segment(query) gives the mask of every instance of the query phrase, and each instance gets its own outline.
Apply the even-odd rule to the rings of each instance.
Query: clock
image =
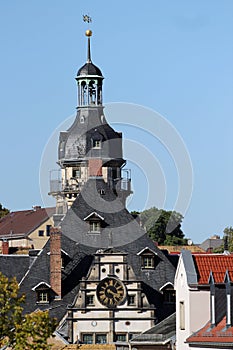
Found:
[[[97,287],[97,291],[96,291],[99,302],[103,305],[112,308],[110,307],[115,307],[123,302],[125,298],[125,288],[123,283],[117,279],[113,277],[107,277],[100,282]]]

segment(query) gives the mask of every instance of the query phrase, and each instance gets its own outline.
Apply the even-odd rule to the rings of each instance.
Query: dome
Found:
[[[102,77],[102,73],[100,69],[91,62],[87,62],[78,70],[77,75],[78,76],[85,76],[89,75],[98,76]]]

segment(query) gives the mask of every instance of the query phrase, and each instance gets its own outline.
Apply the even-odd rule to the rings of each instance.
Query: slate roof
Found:
[[[198,279],[198,284],[201,285],[208,284],[209,282],[210,272],[212,272],[215,282],[216,283],[223,283],[225,275],[227,270],[229,271],[229,275],[231,276],[233,272],[233,254],[228,255],[218,254],[206,254],[204,255],[193,255],[193,258],[197,273]]]
[[[216,326],[212,327],[210,322],[209,322],[202,328],[189,337],[187,338],[186,342],[193,345],[195,344],[199,344],[199,346],[203,345],[204,346],[215,346],[219,345],[232,346],[233,349],[233,325],[232,327],[226,328],[226,317],[224,317]]]
[[[62,300],[53,300],[48,304],[38,304],[37,299],[36,292],[32,290],[38,283],[43,282],[50,284],[50,255],[48,254],[50,251],[50,241],[48,241],[43,249],[31,266],[26,276],[21,283],[20,289],[26,296],[26,301],[24,310],[26,314],[38,309],[45,310],[49,310],[51,316],[56,317],[59,322],[64,317],[68,305],[71,305],[75,298],[79,289],[79,282],[87,273],[92,261],[93,250],[76,243],[68,238],[69,237],[62,236],[62,249],[70,256],[64,269],[62,269]]]
[[[207,239],[198,246],[206,251],[210,249],[212,250],[213,249],[220,247],[224,243],[223,239],[217,238],[209,238]]]
[[[89,76],[89,75],[102,77],[103,78],[101,70],[95,65],[91,62],[87,62],[79,69],[77,73],[77,77],[82,76]]]
[[[16,277],[18,283],[21,283],[20,282],[26,273],[30,265],[33,261],[33,258],[32,258],[27,255],[0,255],[0,270],[3,274],[9,278]]]
[[[0,239],[8,238],[9,239],[23,237],[27,236],[55,213],[55,208],[47,208],[35,207],[35,209],[29,210],[18,211],[12,212],[0,219]]]
[[[174,283],[175,268],[165,255],[159,250],[134,218],[128,211],[117,196],[102,179],[90,179],[87,182],[69,210],[61,224],[61,230],[63,235],[74,241],[95,251],[99,249],[113,247],[119,251],[126,253],[128,262],[132,267],[137,279],[143,282],[143,289],[148,298],[149,302],[157,307],[157,312],[158,318],[164,318],[164,314],[165,310],[161,308],[162,300],[162,295],[158,290],[167,282]],[[89,231],[89,224],[82,220],[87,217],[91,212],[95,212],[104,218],[104,224],[100,234],[91,234]],[[141,257],[137,254],[146,247],[147,247],[156,253],[155,258],[155,269],[142,269],[141,264]],[[99,191],[104,188],[103,192]]]
[[[171,341],[172,339],[174,342],[176,331],[176,313],[174,313],[168,317],[150,329],[136,336],[131,339],[131,344],[134,345],[139,344],[141,343],[146,344],[147,342],[155,344],[165,344]]]
[[[120,132],[116,132],[107,122],[104,116],[103,106],[96,107],[83,107],[78,109],[77,115],[75,120],[71,127],[66,131],[60,133],[60,141],[58,149],[58,159],[63,162],[67,161],[71,162],[71,161],[87,159],[90,157],[100,157],[100,155],[103,162],[113,159],[118,159],[123,165],[124,161],[122,158],[122,135]],[[92,140],[97,138],[96,137],[98,133],[98,138],[101,138],[102,145],[101,150],[92,148]]]
[[[82,191],[74,202],[72,206],[68,211],[61,225],[62,236],[61,247],[62,251],[68,256],[67,262],[62,272],[62,300],[53,300],[48,304],[37,304],[36,296],[36,292],[32,290],[38,283],[43,282],[50,284],[50,242],[48,241],[43,249],[31,266],[28,273],[21,284],[21,291],[27,295],[25,312],[30,312],[38,308],[43,310],[49,309],[52,317],[56,317],[60,321],[65,316],[68,306],[72,306],[79,290],[79,283],[82,278],[87,276],[93,260],[94,255],[98,249],[106,248],[108,252],[114,251],[116,254],[120,251],[127,254],[127,258],[128,262],[132,267],[138,281],[142,281],[142,287],[143,291],[147,296],[149,303],[155,305],[156,309],[156,314],[159,321],[172,312],[162,306],[163,300],[159,288],[169,281],[173,284],[175,272],[175,269],[164,254],[160,251],[148,237],[131,215],[124,207],[114,192],[105,183],[102,179],[89,179]],[[106,225],[101,233],[93,235],[88,232],[88,226],[83,219],[89,215],[93,210],[103,217]],[[141,257],[136,254],[146,247],[156,252],[155,259],[156,265],[155,269],[145,270],[141,269]],[[99,194],[99,189],[105,187],[104,195]]]

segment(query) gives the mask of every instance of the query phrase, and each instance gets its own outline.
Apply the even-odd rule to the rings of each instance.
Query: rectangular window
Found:
[[[40,303],[48,303],[49,301],[48,292],[46,291],[38,291],[37,294],[37,301]]]
[[[135,305],[135,295],[129,295],[128,298],[128,305],[130,306],[131,305]]]
[[[84,344],[93,344],[93,335],[91,334],[83,334],[82,336],[82,340]]]
[[[184,301],[180,301],[179,305],[179,309],[180,323],[180,330],[185,330],[185,308]]]
[[[50,236],[50,233],[51,225],[46,225],[46,236]]]
[[[175,290],[171,289],[166,289],[168,290],[164,290],[164,302],[167,303],[175,303],[176,299],[175,292]]]
[[[87,295],[86,298],[86,305],[94,305],[94,295]]]
[[[96,221],[91,221],[90,224],[90,232],[99,233],[100,231],[100,222]]]
[[[143,256],[142,259],[142,267],[145,268],[149,269],[154,268],[154,257],[152,256]]]
[[[38,236],[41,237],[45,236],[44,235],[44,230],[39,230],[38,232]]]
[[[116,334],[116,341],[119,342],[125,342],[126,340],[126,334],[124,334],[118,333],[120,334]]]
[[[106,344],[107,342],[107,338],[106,334],[96,334],[96,344]]]
[[[72,177],[75,178],[80,178],[81,176],[81,168],[79,167],[75,168],[73,168],[72,173]]]
[[[101,148],[101,141],[99,140],[93,140],[93,148]]]

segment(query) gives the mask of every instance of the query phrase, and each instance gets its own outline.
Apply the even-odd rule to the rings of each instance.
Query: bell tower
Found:
[[[78,88],[78,106],[82,107],[87,106],[102,106],[102,91],[103,77],[101,72],[99,68],[94,65],[91,60],[91,44],[90,42],[92,34],[92,30],[87,30],[85,33],[88,39],[87,59],[86,64],[80,68],[78,72],[76,77]]]
[[[116,131],[108,124],[104,114],[103,97],[102,90],[104,78],[100,69],[92,63],[91,54],[91,42],[92,30],[87,30],[85,34],[87,38],[87,61],[78,71],[76,76],[78,101],[77,112],[74,122],[68,130],[60,133],[58,152],[58,164],[60,168],[59,176],[54,177],[57,172],[50,172],[50,194],[56,198],[56,214],[54,218],[56,225],[60,222],[90,177],[101,177],[117,194],[125,205],[126,199],[131,193],[131,184],[130,171],[123,168],[127,162],[123,159],[122,148],[122,133]]]

